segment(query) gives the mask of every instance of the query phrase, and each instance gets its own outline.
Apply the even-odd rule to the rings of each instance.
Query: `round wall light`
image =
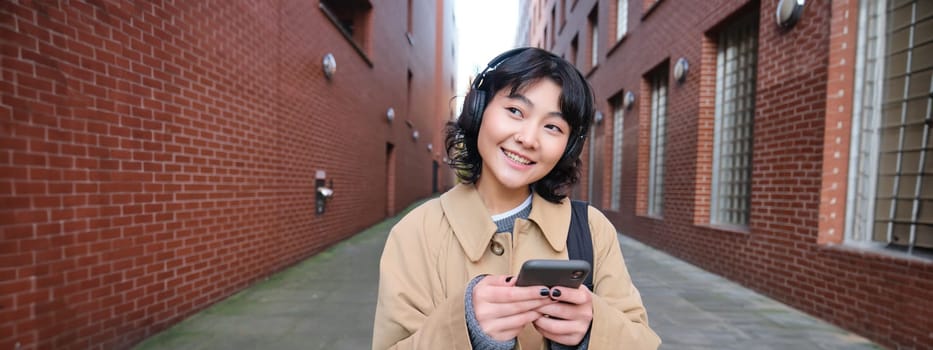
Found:
[[[599,124],[603,121],[604,117],[603,113],[600,111],[596,111],[595,115],[594,116],[594,122],[595,124]]]
[[[795,25],[801,16],[802,11],[804,6],[805,0],[780,0],[776,10],[776,23],[782,28],[788,29]]]
[[[675,80],[679,83],[683,83],[686,79],[687,74],[689,70],[689,64],[685,57],[680,57],[676,62],[674,66],[673,73]]]
[[[390,107],[389,107],[386,112],[386,120],[387,118],[388,122],[392,122],[393,121],[395,117],[395,113],[394,108]]]
[[[627,109],[631,108],[635,101],[635,94],[631,91],[627,91],[625,94],[623,102],[623,107]]]
[[[324,72],[326,77],[330,79],[336,71],[336,61],[334,56],[331,52],[324,55],[322,63]]]
[[[420,136],[418,131],[416,129],[414,132],[413,130],[412,136],[413,140],[418,140]]]
[[[428,153],[433,151],[433,145],[430,143],[426,145]]]

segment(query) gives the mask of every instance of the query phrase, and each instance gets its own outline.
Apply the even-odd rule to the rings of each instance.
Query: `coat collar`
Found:
[[[474,185],[470,184],[460,184],[441,196],[441,206],[450,225],[463,250],[472,262],[478,261],[483,255],[497,228]],[[558,204],[549,202],[537,194],[533,194],[532,209],[528,219],[539,228],[552,248],[557,252],[565,250],[571,214],[569,200],[565,198]]]

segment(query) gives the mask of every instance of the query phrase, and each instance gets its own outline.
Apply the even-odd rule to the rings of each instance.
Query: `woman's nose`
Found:
[[[523,125],[522,128],[517,131],[515,138],[516,142],[521,144],[525,147],[532,148],[536,146],[537,137],[536,132],[536,128],[529,125]]]

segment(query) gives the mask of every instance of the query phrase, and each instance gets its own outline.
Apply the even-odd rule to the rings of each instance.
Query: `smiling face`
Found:
[[[562,116],[559,104],[562,87],[550,79],[544,78],[511,95],[510,88],[504,88],[497,92],[484,111],[477,141],[478,150],[482,159],[483,174],[477,182],[477,186],[481,193],[510,197],[514,195],[524,199],[529,193],[528,185],[536,182],[548,174],[558,163],[565,151],[570,133],[570,125]]]

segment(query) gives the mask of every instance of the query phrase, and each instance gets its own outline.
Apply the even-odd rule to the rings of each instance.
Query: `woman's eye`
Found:
[[[512,107],[507,107],[506,109],[509,113],[514,115],[521,116],[521,112],[519,109]]]
[[[547,129],[558,132],[559,133],[563,133],[563,130],[559,126],[551,124],[550,124],[546,126]]]

